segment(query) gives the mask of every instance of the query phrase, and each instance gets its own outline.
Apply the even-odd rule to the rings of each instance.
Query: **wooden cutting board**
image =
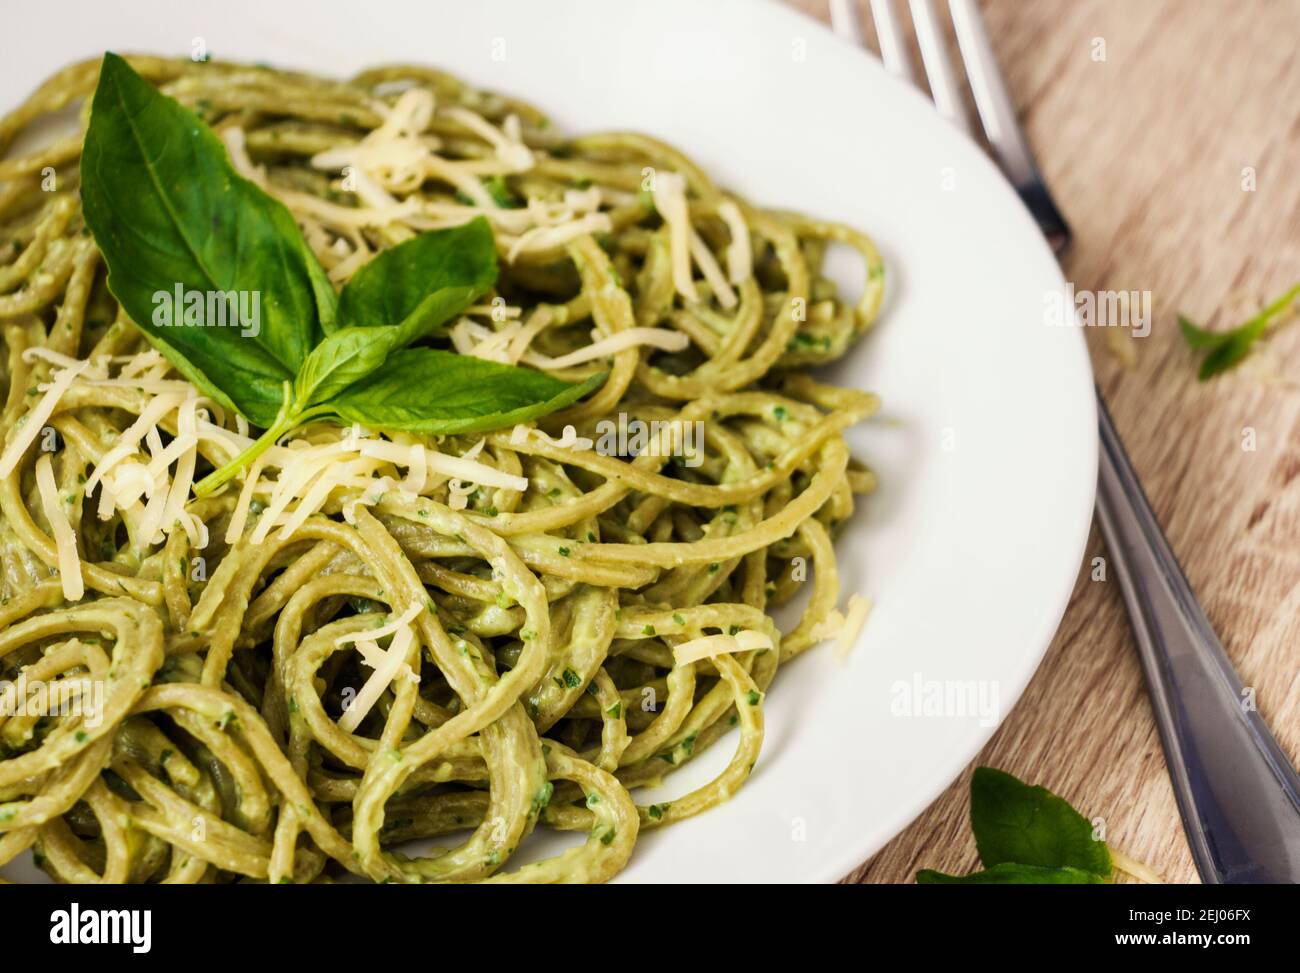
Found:
[[[1003,72],[1048,185],[1075,232],[1064,272],[1079,290],[1150,291],[1153,321],[1147,337],[1131,337],[1112,329],[1087,329],[1096,377],[1157,514],[1230,657],[1293,761],[1300,755],[1300,334],[1300,324],[1281,328],[1236,371],[1202,384],[1176,325],[1177,312],[1212,327],[1231,327],[1300,279],[1300,60],[1293,54],[1300,16],[1297,0],[984,0],[983,9]],[[1093,581],[1092,559],[1106,556],[1095,529],[1069,607],[1044,663],[1013,711],[974,763],[1002,768],[1063,795],[1090,818],[1103,818],[1109,843],[1149,865],[1167,881],[1197,882],[1113,571]],[[966,873],[979,865],[968,825],[969,768],[914,823],[847,879],[856,882],[910,882],[919,867]],[[810,15],[829,22],[827,0],[786,0]],[[866,0],[858,0],[859,19],[870,47],[876,43]]]

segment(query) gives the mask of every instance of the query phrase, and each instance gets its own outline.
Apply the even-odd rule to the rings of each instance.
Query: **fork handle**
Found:
[[[1169,770],[1194,861],[1206,883],[1294,883],[1300,881],[1300,780],[1286,755],[1251,702],[1188,583],[1152,511],[1101,398],[1098,394],[1101,449],[1097,506],[1101,532],[1123,594],[1144,669]]]

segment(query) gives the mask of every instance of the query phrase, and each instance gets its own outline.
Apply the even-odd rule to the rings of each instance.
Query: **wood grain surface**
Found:
[[[1300,32],[1300,0],[984,0],[982,5],[1003,73],[1047,183],[1074,230],[1074,245],[1064,262],[1065,275],[1078,289],[1151,292],[1151,334],[1140,338],[1092,327],[1087,335],[1097,379],[1159,518],[1232,661],[1293,761],[1300,751],[1300,371],[1300,326],[1282,327],[1238,369],[1205,384],[1196,380],[1196,364],[1177,333],[1177,312],[1216,328],[1231,326],[1300,279],[1300,62],[1293,49]],[[1060,793],[1090,818],[1103,818],[1108,842],[1173,882],[1197,882],[1116,581],[1093,581],[1090,560],[1105,554],[1095,529],[1066,615],[1044,662],[1020,701],[974,763],[1002,768]],[[921,866],[962,873],[979,866],[967,819],[969,768],[915,822],[846,880],[858,882],[909,882]],[[787,0],[807,13],[829,23],[827,0]],[[859,20],[869,46],[876,43],[866,0],[858,0]]]

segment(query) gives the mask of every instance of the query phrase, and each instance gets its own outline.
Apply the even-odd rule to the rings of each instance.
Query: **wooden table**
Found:
[[[1087,337],[1097,378],[1158,516],[1245,685],[1294,761],[1300,753],[1300,481],[1300,362],[1300,328],[1282,328],[1236,371],[1202,384],[1175,322],[1179,311],[1211,327],[1229,327],[1300,279],[1300,64],[1293,47],[1300,30],[1300,0],[984,0],[984,10],[1000,64],[1048,184],[1074,230],[1074,245],[1063,267],[1078,289],[1151,291],[1154,322],[1146,338],[1125,338],[1111,329],[1089,328]],[[1052,789],[1091,818],[1104,818],[1107,841],[1171,881],[1197,882],[1114,574],[1095,582],[1085,562],[1058,634],[1026,693],[974,763],[995,766]],[[847,879],[859,882],[905,882],[922,866],[966,873],[979,865],[967,821],[970,767],[913,824]],[[829,21],[827,0],[788,0],[813,16]],[[859,18],[870,46],[876,45],[866,0],[859,0]],[[1106,555],[1094,527],[1087,560]]]

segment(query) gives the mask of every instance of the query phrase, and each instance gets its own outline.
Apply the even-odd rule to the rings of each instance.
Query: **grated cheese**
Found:
[[[501,331],[494,331],[467,318],[461,318],[452,330],[452,340],[459,353],[490,361],[505,363],[509,362],[509,347],[514,338],[521,331],[521,325],[517,322],[508,323]]]
[[[181,450],[177,460],[177,466],[163,511],[162,526],[169,530],[175,524],[183,522],[184,507],[189,497],[197,461],[197,396],[191,396],[178,409],[178,434],[168,448],[170,452],[179,446]]]
[[[401,489],[407,492],[417,496],[423,493],[428,483],[428,472],[427,453],[422,444],[414,443],[409,447],[407,463],[408,471],[406,478],[401,482]]]
[[[377,628],[341,636],[335,639],[336,645],[345,645],[361,640],[375,641],[387,636],[394,635],[416,618],[422,609],[418,603],[412,603],[403,612],[384,625]]]
[[[473,493],[476,488],[474,484],[454,479],[449,486],[448,506],[453,510],[461,511],[467,508],[469,496]]]
[[[707,284],[722,307],[729,309],[738,304],[734,291],[721,271],[713,254],[691,224],[684,177],[674,172],[658,172],[652,194],[655,206],[669,228],[670,259],[674,286],[680,296],[690,303],[697,303],[699,299],[691,269],[693,261],[699,268]]]
[[[73,368],[84,367],[85,372],[100,376],[105,374],[104,367],[105,363],[101,360],[94,362],[83,362],[79,360],[44,347],[36,346],[24,350],[22,354],[23,360],[29,363],[34,360],[42,360],[62,368]]]
[[[27,449],[36,439],[54,412],[61,398],[78,376],[90,366],[90,362],[81,362],[74,366],[60,369],[54,373],[41,398],[27,414],[21,425],[17,427],[15,435],[0,456],[0,478],[9,476],[18,465]]]
[[[517,119],[513,126],[507,118],[506,130],[513,130],[514,138],[509,132],[498,129],[476,113],[458,106],[444,108],[442,113],[468,128],[491,145],[499,159],[511,168],[512,172],[522,172],[531,169],[535,163],[533,154],[520,139]]]
[[[571,221],[552,226],[537,226],[527,231],[512,243],[507,253],[506,259],[508,263],[514,263],[521,254],[546,251],[564,245],[583,235],[612,232],[612,222],[606,213],[592,213]]]
[[[673,648],[673,656],[677,665],[684,665],[717,655],[752,650],[773,648],[772,639],[765,633],[755,630],[746,629],[734,634],[719,634],[698,638],[679,644]]]
[[[541,441],[554,447],[584,451],[594,448],[595,440],[580,436],[573,425],[566,425],[559,439],[552,438],[540,429],[520,423],[513,427],[510,438],[511,445],[518,447],[526,445],[530,438]]]
[[[611,356],[629,348],[647,346],[667,351],[681,351],[689,345],[690,339],[686,334],[669,329],[657,328],[635,327],[622,330],[613,335],[602,338],[589,345],[557,358],[550,358],[532,351],[522,356],[524,363],[543,369],[562,369],[596,359]]]
[[[697,233],[692,231],[690,237],[690,251],[706,282],[723,308],[729,309],[736,306],[737,298],[727,279],[723,274],[712,252]]]
[[[281,516],[297,496],[306,491],[310,484],[341,456],[349,451],[345,440],[318,446],[306,446],[290,450],[295,459],[282,467],[269,503],[250,538],[251,543],[260,544],[265,541]]]
[[[47,452],[38,457],[35,467],[36,481],[43,511],[52,531],[56,547],[58,568],[64,598],[72,602],[81,601],[85,591],[80,559],[76,545],[76,536],[59,497],[52,469],[52,460]]]
[[[685,180],[681,175],[671,172],[660,172],[655,175],[652,197],[656,208],[669,227],[670,258],[674,285],[679,295],[686,300],[693,303],[698,300],[691,271],[689,210],[685,194]]]
[[[388,477],[384,476],[372,482],[365,492],[344,504],[342,508],[342,515],[348,524],[355,526],[357,522],[355,512],[357,506],[372,506],[381,502],[383,495],[394,485]]]
[[[549,326],[553,319],[552,311],[545,306],[539,306],[530,316],[528,320],[517,332],[511,341],[507,350],[506,355],[508,362],[512,364],[517,364],[528,349],[534,339]]]
[[[261,472],[267,461],[266,453],[256,458],[245,474],[245,479],[233,513],[226,532],[225,539],[228,544],[234,544],[243,533],[251,507],[251,503],[257,488]]]
[[[378,701],[382,694],[399,675],[418,684],[419,676],[405,660],[415,639],[410,623],[421,613],[421,605],[413,603],[399,616],[380,628],[341,636],[335,640],[337,645],[355,644],[365,664],[372,668],[373,672],[339,720],[337,725],[346,732],[352,733]],[[394,636],[386,652],[378,646],[378,640],[389,635]]]
[[[483,447],[481,440],[463,456],[456,457],[421,446],[427,471],[449,478],[468,480],[483,485],[522,492],[528,489],[528,478],[506,473],[474,460]],[[361,455],[379,458],[394,465],[406,465],[411,455],[411,449],[385,440],[361,440],[357,448]]]
[[[245,132],[237,125],[221,130],[219,134],[225,145],[233,167],[238,174],[254,183],[264,190],[268,188],[265,169],[254,165],[247,152]]]
[[[184,399],[182,394],[169,392],[157,395],[148,403],[134,422],[118,437],[118,441],[101,458],[92,471],[85,486],[85,492],[88,496],[104,478],[121,462],[138,451],[138,445],[151,431],[156,430],[158,422]],[[116,484],[110,483],[104,487],[99,508],[100,520],[108,520],[114,508]]]
[[[726,199],[718,205],[718,214],[727,226],[731,239],[726,253],[729,282],[737,286],[752,276],[752,246],[747,224],[737,204],[732,199]]]

